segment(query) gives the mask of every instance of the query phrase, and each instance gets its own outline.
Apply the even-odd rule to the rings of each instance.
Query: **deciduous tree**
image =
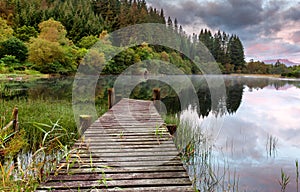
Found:
[[[4,41],[10,38],[11,36],[12,38],[13,33],[13,29],[9,26],[8,25],[6,20],[4,20],[1,16],[0,18],[0,42],[3,41]]]

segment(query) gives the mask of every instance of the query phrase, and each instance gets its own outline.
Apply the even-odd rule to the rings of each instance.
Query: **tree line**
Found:
[[[101,41],[100,35],[104,33],[109,33],[121,28],[140,23],[158,23],[165,24],[167,28],[185,38],[177,39],[169,39],[172,41],[180,41],[180,50],[184,50],[185,53],[189,53],[193,60],[196,56],[195,45],[200,42],[204,44],[219,64],[220,69],[225,73],[241,72],[245,72],[247,68],[244,53],[244,48],[240,39],[237,35],[231,35],[224,32],[218,31],[214,34],[209,30],[205,29],[201,30],[199,34],[187,35],[179,23],[177,19],[166,18],[163,9],[159,10],[148,6],[145,0],[95,0],[91,1],[79,0],[0,0],[0,69],[9,71],[18,70],[34,69],[43,73],[57,73],[66,74],[75,72],[80,62],[85,55],[96,42]],[[147,59],[157,59],[173,63],[183,71],[188,74],[200,74],[201,72],[190,59],[177,51],[164,47],[146,44],[130,48],[112,59],[104,70],[105,74],[118,74],[131,65],[137,62]],[[162,73],[167,73],[168,67],[159,66],[157,70]],[[115,42],[110,39],[106,46],[109,46]],[[100,58],[102,53],[97,53]],[[105,61],[105,55],[102,56]]]

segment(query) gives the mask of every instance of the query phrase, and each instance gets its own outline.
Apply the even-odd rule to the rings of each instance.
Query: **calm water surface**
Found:
[[[191,176],[196,178],[198,188],[204,190],[213,189],[217,191],[229,190],[234,191],[280,191],[281,170],[290,177],[290,181],[287,186],[286,191],[296,192],[296,168],[295,161],[300,159],[300,80],[283,80],[264,78],[242,77],[224,77],[227,93],[227,99],[220,98],[219,112],[217,109],[209,109],[207,114],[203,116],[197,112],[191,107],[180,112],[181,123],[185,122],[193,127],[189,131],[194,134],[189,136],[195,143],[194,155],[187,162],[187,167]],[[212,123],[221,124],[220,129]],[[200,104],[200,109],[206,106]],[[226,106],[226,111],[222,110]]]

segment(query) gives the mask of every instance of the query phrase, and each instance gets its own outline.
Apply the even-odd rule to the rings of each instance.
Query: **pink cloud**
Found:
[[[296,43],[300,43],[300,31],[295,32],[292,36],[292,40]]]
[[[258,43],[259,44],[255,44],[247,48],[247,52],[250,54],[254,54],[258,52],[258,51],[261,52],[269,51],[270,49],[269,45]]]

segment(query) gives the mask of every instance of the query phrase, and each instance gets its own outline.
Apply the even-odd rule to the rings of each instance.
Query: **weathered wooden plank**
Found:
[[[155,136],[156,130],[153,130],[153,129],[148,132],[139,132],[135,129],[133,129],[132,132],[128,132],[125,130],[126,131],[119,130],[115,131],[99,130],[89,130],[85,132],[85,136],[89,136],[94,135],[101,137],[118,137],[122,136],[124,137],[133,136],[140,137],[151,136]],[[167,136],[171,136],[170,135],[166,129],[158,129],[157,133],[158,132],[164,136],[169,137]]]
[[[158,187],[138,187],[124,188],[126,187],[119,188],[101,189],[82,189],[79,191],[84,192],[194,192],[195,190],[190,186],[191,187],[185,186],[162,186]],[[53,192],[60,192],[71,191],[68,189],[62,189],[58,190],[50,190]],[[49,190],[37,190],[37,192],[46,192]],[[79,190],[75,190],[73,191],[77,191]]]
[[[136,149],[138,148],[130,149],[116,149],[118,148],[112,149],[100,149],[96,148],[93,146],[92,146],[89,148],[93,150],[93,153],[101,154],[104,153],[127,153],[131,154],[131,153],[135,154],[141,152],[145,152],[145,154],[150,153],[154,153],[155,156],[155,153],[160,152],[166,153],[164,149],[163,151],[162,148],[154,148],[156,147],[150,148],[146,148]],[[175,152],[175,154],[178,154],[178,152],[176,148],[170,148],[167,152],[167,153],[171,152]],[[82,153],[80,152],[85,152],[84,150],[80,151],[80,150],[77,152]]]
[[[108,145],[105,143],[94,143],[93,146],[93,148],[98,149],[142,149],[153,148],[154,146],[152,145],[120,145],[114,146],[116,145]],[[165,142],[161,143],[163,144],[155,145],[156,148],[163,148],[167,149],[174,148],[174,144],[172,143],[163,143]],[[79,149],[83,149],[88,150],[88,148],[90,147],[86,146],[75,145],[75,147]],[[156,142],[155,144],[157,144]]]
[[[115,145],[120,146],[141,145],[153,145],[158,146],[166,144],[172,144],[173,142],[172,140],[168,140],[164,141],[163,142],[159,140],[147,141],[124,141],[120,142],[106,141],[87,140],[86,142],[88,146],[97,145]]]
[[[130,173],[132,174],[127,173],[119,174],[121,173],[113,174],[105,174],[106,179],[119,180],[123,180],[142,179],[148,179],[173,178],[188,178],[188,176],[186,172],[164,172],[160,173]],[[61,175],[53,176],[55,175],[50,175],[47,180],[48,182],[51,181],[51,182],[58,181],[93,181],[103,179],[103,175],[101,174],[95,174],[85,173],[87,174],[73,175]]]
[[[161,161],[169,161],[174,159],[180,161],[180,157],[161,156],[157,156],[139,157],[108,157],[106,158],[102,157],[98,157],[92,156],[92,158],[89,156],[84,157],[80,156],[80,159],[76,158],[69,158],[69,162],[71,162],[74,160],[76,160],[82,162],[120,162],[125,162],[144,161],[156,161],[154,160]],[[65,159],[60,162],[66,162]]]
[[[124,167],[119,168],[113,167],[115,168],[107,168],[103,167],[106,165],[102,165],[104,166],[91,168],[73,169],[68,171],[64,170],[60,171],[59,174],[71,175],[76,174],[80,174],[89,173],[93,174],[112,173],[134,173],[153,172],[172,172],[185,171],[183,167],[184,166],[164,166],[144,167],[132,167],[128,168]]]
[[[141,157],[146,156],[144,157],[153,156],[167,156],[174,157],[178,155],[178,152],[168,151],[155,151],[151,152],[133,152],[129,153],[129,152],[112,153],[106,152],[108,153],[101,153],[97,154],[97,156],[106,157],[134,157],[138,156]],[[85,155],[89,155],[91,154],[83,153],[77,153],[79,154]]]
[[[150,161],[144,162],[146,161],[128,162],[121,161],[107,162],[92,162],[94,161],[86,162],[78,162],[74,161],[76,162],[73,166],[72,164],[72,169],[79,168],[85,168],[100,167],[104,165],[106,165],[110,167],[122,167],[126,168],[131,167],[138,167],[142,166],[142,167],[161,166],[180,166],[183,164],[179,161],[165,161],[167,162],[161,161]],[[63,169],[65,169],[68,167],[64,166]],[[61,167],[59,166],[58,166],[56,167]]]
[[[120,142],[133,142],[142,141],[140,142],[147,141],[166,141],[170,140],[173,141],[169,138],[162,137],[154,138],[102,138],[98,140],[97,139],[97,137],[89,137],[87,138],[86,136],[87,142],[93,141],[103,141]]]
[[[154,179],[152,178],[150,179],[127,180],[107,180],[106,183],[106,187],[102,181],[103,180],[95,181],[83,181],[85,182],[79,181],[55,182],[51,182],[51,181],[47,182],[42,188],[43,189],[55,188],[62,189],[70,189],[91,188],[96,187],[103,188],[120,187],[141,186],[145,187],[148,186],[170,186],[168,185],[175,186],[190,185],[190,181],[189,178],[182,178],[162,179],[164,178]]]
[[[113,192],[117,191],[128,192],[193,192],[196,190],[190,186],[161,186],[159,187],[149,187],[131,188],[123,188],[125,187],[118,189],[101,189],[101,192]],[[95,189],[94,189],[90,191],[93,192],[99,192],[99,190]]]

